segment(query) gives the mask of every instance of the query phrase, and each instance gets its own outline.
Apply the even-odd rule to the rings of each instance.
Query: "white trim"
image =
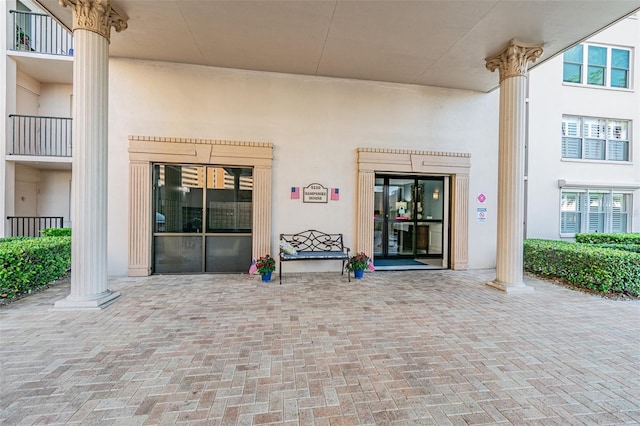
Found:
[[[640,189],[640,182],[626,183],[604,183],[600,182],[596,183],[590,182],[568,182],[564,179],[558,179],[558,188],[594,189],[621,190],[635,190]]]

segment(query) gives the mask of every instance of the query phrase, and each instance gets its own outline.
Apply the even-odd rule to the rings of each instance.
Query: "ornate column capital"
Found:
[[[513,38],[503,51],[494,56],[486,58],[486,68],[492,72],[499,67],[500,78],[500,82],[510,77],[526,75],[529,62],[535,62],[543,53],[542,44],[529,44],[520,42]]]
[[[73,30],[82,29],[98,33],[110,41],[110,30],[112,26],[119,32],[127,28],[127,17],[112,7],[111,0],[58,0],[60,6],[64,7],[69,6],[73,8]]]

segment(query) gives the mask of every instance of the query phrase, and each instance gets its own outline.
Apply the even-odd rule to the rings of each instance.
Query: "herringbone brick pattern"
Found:
[[[508,295],[483,284],[493,277],[494,271],[406,271],[366,273],[364,280],[348,282],[338,274],[287,274],[283,286],[243,275],[162,276],[113,279],[109,287],[123,294],[117,302],[101,312],[71,312],[49,311],[55,301],[68,295],[68,285],[55,287],[0,308],[0,424],[158,425],[175,424],[229,425],[350,425],[585,424],[640,424],[640,301],[607,300],[530,278],[526,281],[536,288],[533,294]]]

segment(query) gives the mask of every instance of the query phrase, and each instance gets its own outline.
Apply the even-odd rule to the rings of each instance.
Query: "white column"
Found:
[[[72,215],[73,219],[72,238],[71,289],[69,297],[55,303],[55,309],[91,310],[103,308],[120,295],[107,289],[107,219],[108,95],[108,59],[110,27],[114,26],[118,31],[126,26],[124,19],[112,9],[109,0],[60,0],[60,5],[72,7],[74,20],[73,119],[72,204]]]
[[[510,293],[532,292],[533,288],[524,284],[523,279],[524,189],[524,166],[526,115],[525,107],[528,63],[533,62],[542,55],[542,45],[525,44],[512,39],[506,48],[499,54],[486,60],[486,66],[491,72],[499,68],[500,76],[499,148],[498,181],[497,244],[496,279],[487,284]]]

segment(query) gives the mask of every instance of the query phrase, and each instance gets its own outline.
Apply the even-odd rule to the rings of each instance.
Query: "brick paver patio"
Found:
[[[367,273],[364,280],[348,282],[338,274],[286,275],[282,286],[243,275],[162,276],[112,279],[109,287],[123,294],[115,304],[100,312],[71,312],[49,311],[55,301],[68,295],[68,285],[58,286],[0,308],[0,424],[13,425],[43,424],[122,425],[164,424],[243,425],[274,424],[326,425],[389,424],[445,425],[484,424],[640,424],[640,301],[608,300],[530,278],[526,281],[536,288],[533,294],[508,295],[483,284],[495,276],[493,271],[408,271]]]

